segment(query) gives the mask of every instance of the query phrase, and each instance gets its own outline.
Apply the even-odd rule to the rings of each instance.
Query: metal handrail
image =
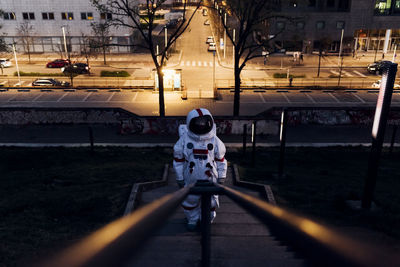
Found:
[[[106,226],[71,248],[67,250],[55,258],[41,265],[45,267],[84,267],[120,266],[133,257],[136,249],[159,227],[163,224],[189,193],[202,195],[202,220],[201,224],[202,236],[202,266],[210,266],[210,251],[211,251],[209,214],[211,195],[216,194],[225,194],[239,205],[263,222],[275,237],[303,254],[307,260],[321,266],[400,266],[400,256],[387,253],[379,248],[366,245],[350,239],[324,226],[306,218],[301,217],[269,203],[226,186],[213,183],[198,183],[196,187],[192,185],[181,189],[174,193],[169,194]]]
[[[275,237],[287,243],[305,255],[307,259],[315,263],[319,266],[375,266],[400,266],[400,256],[389,253],[377,247],[373,247],[350,239],[328,228],[309,219],[294,214],[283,209],[254,197],[222,185],[215,185],[223,189],[224,193],[239,205],[248,211],[267,225]]]
[[[59,255],[52,259],[39,265],[45,267],[98,267],[121,266],[132,257],[134,251],[162,225],[166,220],[175,210],[189,193],[191,186],[181,189],[173,194],[169,194],[139,209],[133,213],[113,222],[92,234],[76,245],[66,250]]]

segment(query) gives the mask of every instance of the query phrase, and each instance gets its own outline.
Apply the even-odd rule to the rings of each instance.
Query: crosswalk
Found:
[[[342,71],[342,77],[363,77],[363,78],[367,77],[367,76],[356,70],[349,71],[343,70]],[[329,70],[330,73],[336,76],[340,75],[339,74],[339,71],[333,70]]]
[[[182,60],[180,64],[180,66],[195,67],[213,67],[213,62],[211,61],[184,61]]]

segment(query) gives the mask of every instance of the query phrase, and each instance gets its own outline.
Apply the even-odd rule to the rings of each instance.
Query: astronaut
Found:
[[[226,150],[225,146],[221,140],[216,136],[216,127],[212,115],[207,109],[201,108],[192,110],[187,114],[186,125],[180,125],[179,130],[180,138],[174,146],[174,157],[173,166],[176,173],[176,179],[180,188],[197,182],[197,180],[206,180],[214,182],[223,183],[226,177],[227,169],[227,160],[224,158]],[[200,195],[190,195],[181,203],[188,223],[187,224],[188,229],[192,231],[196,229],[198,223],[201,218]],[[218,195],[211,196],[211,223],[216,216],[216,208],[219,207]]]

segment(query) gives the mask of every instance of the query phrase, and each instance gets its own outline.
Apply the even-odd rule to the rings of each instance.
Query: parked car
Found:
[[[47,63],[46,66],[48,68],[61,68],[66,66],[70,64],[70,61],[67,59],[57,59]]]
[[[12,64],[10,60],[5,58],[0,58],[0,65],[4,68],[13,66],[12,65]]]
[[[379,81],[374,82],[371,86],[375,88],[380,88],[381,84],[381,80],[377,80]],[[400,87],[400,85],[398,84],[394,84],[394,88],[397,89],[399,89]]]
[[[32,82],[32,86],[50,86],[48,87],[57,86],[63,86],[67,87],[71,85],[70,84],[69,82],[61,81],[51,78],[39,78]]]
[[[380,73],[379,74],[381,75],[383,71],[385,64],[390,63],[392,62],[390,61],[377,61],[373,63],[372,63],[367,66],[367,71],[372,74]]]
[[[210,25],[210,23],[208,19],[204,21],[204,25]]]
[[[208,36],[206,40],[206,42],[207,44],[214,43],[214,39],[213,36]]]
[[[67,66],[62,68],[61,71],[65,74],[73,73],[76,74],[86,74],[90,72],[90,68],[87,64],[83,63],[75,63],[71,65],[69,65]]]
[[[207,16],[208,14],[208,10],[205,8],[203,8],[202,11],[203,16]]]
[[[216,44],[214,43],[209,43],[208,50],[209,51],[216,51]]]

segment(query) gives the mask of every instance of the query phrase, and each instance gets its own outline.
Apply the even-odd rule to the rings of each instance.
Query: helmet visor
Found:
[[[204,115],[206,116],[202,116],[194,118],[190,121],[189,128],[193,133],[200,135],[205,134],[211,131],[213,127],[213,121],[211,116],[209,115]]]

